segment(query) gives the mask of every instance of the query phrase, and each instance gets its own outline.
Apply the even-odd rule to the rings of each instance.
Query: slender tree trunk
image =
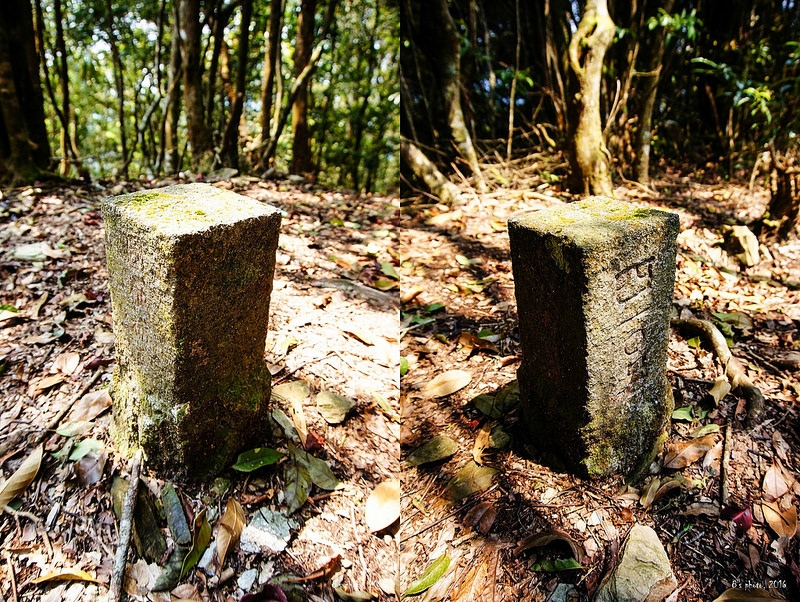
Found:
[[[324,48],[324,42],[330,30],[337,6],[338,0],[329,0],[326,15],[318,37],[320,41],[312,52],[307,65],[295,80],[289,93],[286,103],[282,105],[276,103],[277,116],[275,120],[275,126],[268,141],[262,144],[265,148],[259,166],[262,170],[271,161],[277,148],[277,144],[290,112],[294,106],[295,99],[301,88],[306,85],[314,71]]]
[[[438,49],[439,55],[435,61],[438,69],[438,77],[443,98],[446,105],[451,135],[461,156],[467,161],[473,173],[479,180],[479,188],[482,192],[485,188],[477,156],[465,120],[461,105],[460,74],[460,40],[448,8],[447,0],[431,0],[437,21],[441,29],[441,41]]]
[[[374,15],[375,21],[366,47],[369,48],[366,58],[366,66],[359,68],[358,73],[361,74],[362,81],[366,82],[366,88],[361,95],[361,102],[356,118],[352,121],[353,133],[353,144],[352,163],[350,167],[350,174],[353,190],[360,190],[359,174],[360,164],[362,160],[361,150],[366,124],[366,115],[372,90],[371,85],[371,75],[375,67],[377,56],[374,49],[380,15],[380,3],[376,2]]]
[[[58,66],[59,78],[62,95],[61,111],[67,120],[71,109],[69,91],[69,82],[66,47],[63,28],[63,22],[62,5],[61,0],[54,0],[54,17],[56,25],[56,50],[58,57]],[[70,169],[70,163],[68,158],[72,145],[70,137],[70,129],[69,126],[62,128],[60,140],[61,164],[61,172],[64,177],[68,176]]]
[[[241,28],[238,52],[238,66],[236,86],[236,93],[231,112],[224,134],[221,153],[223,164],[229,167],[238,168],[239,130],[245,95],[249,48],[249,32],[252,15],[253,0],[242,0],[242,7]]]
[[[171,174],[177,172],[180,168],[177,130],[180,117],[181,101],[181,70],[182,70],[179,33],[180,27],[179,11],[177,1],[173,6],[173,34],[170,53],[170,62],[168,71],[169,87],[165,112],[163,131],[164,164],[164,173]]]
[[[290,171],[295,174],[300,174],[312,172],[313,168],[311,160],[310,137],[307,119],[308,101],[308,80],[300,86],[294,100],[292,112],[293,146],[292,161]],[[302,0],[298,19],[293,68],[293,75],[296,79],[309,62],[312,50],[314,29],[314,20],[317,4],[316,0]]]
[[[129,163],[128,156],[129,152],[127,138],[125,118],[125,91],[122,62],[117,39],[114,29],[114,22],[112,8],[110,0],[106,0],[105,31],[111,52],[114,74],[114,78],[116,95],[117,113],[120,133],[121,167],[120,176],[124,179],[128,180],[128,173],[127,171]],[[138,114],[137,110],[134,114]]]
[[[650,46],[650,56],[645,72],[640,74],[642,103],[640,113],[640,122],[637,140],[637,148],[635,154],[637,158],[636,167],[636,177],[638,182],[645,185],[649,185],[649,172],[652,130],[652,121],[665,48],[666,28],[660,26],[652,32],[648,41]],[[664,0],[661,7],[669,14],[674,4],[674,0]]]
[[[520,12],[519,0],[515,0],[515,22],[516,36],[515,59],[514,75],[512,81],[509,102],[508,129],[508,133],[506,153],[506,160],[511,161],[513,142],[513,135],[515,111],[516,89],[519,73],[521,39]]]
[[[184,95],[186,110],[188,137],[189,144],[192,150],[192,167],[195,171],[206,172],[214,168],[214,154],[211,130],[207,122],[203,104],[202,83],[202,75],[203,67],[201,53],[200,0],[180,0],[181,42],[181,54],[184,78]]]
[[[583,16],[569,46],[570,65],[578,81],[579,92],[575,96],[578,116],[571,154],[575,182],[579,190],[586,193],[613,196],[613,189],[610,168],[610,157],[604,141],[600,109],[600,99],[603,59],[614,38],[615,26],[608,13],[606,0],[587,0]]]
[[[273,106],[273,98],[276,70],[276,63],[279,59],[279,44],[283,20],[284,4],[283,0],[272,0],[270,8],[270,17],[264,65],[263,78],[261,93],[260,132],[260,141],[266,141],[270,138],[271,121]],[[278,104],[280,104],[280,98],[278,98]]]
[[[50,154],[44,121],[43,98],[39,81],[38,56],[35,50],[35,37],[32,18],[33,10],[29,0],[6,0],[0,4],[0,181],[12,184],[31,183],[48,166]]]

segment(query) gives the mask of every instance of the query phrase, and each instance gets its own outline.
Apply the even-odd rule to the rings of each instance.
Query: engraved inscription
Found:
[[[654,258],[650,257],[619,272],[616,276],[616,297],[618,302],[625,302],[635,297],[645,291],[651,288],[652,282],[652,275]]]

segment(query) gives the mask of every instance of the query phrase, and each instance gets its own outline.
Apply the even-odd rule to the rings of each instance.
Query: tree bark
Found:
[[[403,137],[401,141],[401,154],[403,162],[428,186],[432,194],[446,203],[450,203],[460,194],[460,190],[455,184],[448,180],[414,143]]]
[[[273,97],[276,74],[276,63],[279,59],[279,45],[284,13],[284,0],[272,0],[270,8],[270,17],[262,85],[261,92],[260,135],[260,141],[266,141],[270,139],[271,131],[271,122],[273,106]],[[277,104],[281,104],[279,98]]]
[[[249,48],[249,30],[252,17],[252,10],[253,4],[252,0],[242,0],[242,11],[238,53],[238,62],[235,97],[231,109],[231,113],[224,134],[221,153],[223,164],[229,167],[238,168],[239,131],[245,96]]]
[[[606,0],[587,0],[584,13],[569,46],[570,65],[578,83],[579,90],[575,97],[578,118],[575,131],[572,138],[571,159],[575,183],[578,190],[586,193],[613,196],[613,188],[610,169],[610,158],[604,139],[600,111],[600,99],[603,59],[614,38],[615,26],[608,12]]]
[[[130,162],[128,156],[129,152],[127,138],[125,119],[125,101],[124,92],[125,92],[122,62],[114,26],[113,11],[110,0],[106,0],[105,5],[106,10],[105,19],[105,31],[111,52],[114,74],[118,120],[120,132],[121,167],[120,176],[124,179],[128,179],[128,166]]]
[[[294,101],[301,88],[307,83],[314,71],[324,48],[324,40],[327,36],[334,16],[338,0],[330,0],[325,18],[319,34],[319,42],[313,51],[307,65],[295,80],[289,94],[286,104],[282,105],[276,104],[277,114],[275,127],[268,141],[262,143],[261,147],[265,147],[259,166],[262,170],[271,161],[277,148],[277,143],[290,112],[294,105]]]
[[[214,165],[214,154],[211,130],[207,122],[203,104],[202,83],[203,66],[201,52],[200,0],[179,0],[181,28],[179,30],[181,38],[181,55],[184,79],[184,95],[187,121],[188,141],[193,153],[191,162],[193,170],[203,172],[211,171]]]
[[[8,0],[0,3],[0,180],[12,184],[32,182],[49,165],[50,151],[44,119],[43,97],[39,77],[39,58],[35,49],[35,37],[32,17],[33,11],[30,0]]]
[[[468,163],[473,173],[479,180],[478,188],[481,192],[486,189],[481,172],[476,152],[467,128],[461,104],[460,75],[460,40],[448,8],[447,0],[434,0],[432,3],[437,22],[440,26],[442,34],[438,48],[438,56],[435,61],[441,92],[446,106],[451,136],[460,154]]]
[[[650,48],[650,57],[646,68],[646,72],[638,74],[641,82],[641,91],[642,103],[640,111],[640,121],[635,154],[637,159],[636,166],[636,180],[643,185],[649,185],[649,172],[652,132],[652,120],[661,72],[667,31],[665,27],[660,26],[647,37]],[[661,7],[667,12],[671,12],[675,0],[664,0]]]
[[[182,69],[179,32],[180,28],[179,11],[177,1],[173,6],[173,34],[170,53],[170,62],[168,72],[169,86],[163,126],[164,172],[168,174],[176,173],[180,168],[177,130],[180,117],[181,103],[181,73]]]
[[[64,177],[68,176],[70,169],[69,155],[72,147],[69,124],[68,125],[71,108],[69,89],[69,82],[66,47],[64,36],[62,8],[61,0],[54,0],[54,17],[56,25],[56,50],[58,57],[58,70],[62,96],[61,111],[67,121],[67,126],[62,128],[60,141],[61,159],[61,172]]]
[[[290,171],[295,174],[312,173],[313,169],[311,158],[310,137],[307,120],[308,100],[308,81],[304,81],[299,88],[295,97],[292,109],[293,149],[292,160]],[[310,61],[312,51],[314,28],[314,19],[316,11],[316,0],[302,0],[298,20],[293,69],[293,74],[296,79]]]

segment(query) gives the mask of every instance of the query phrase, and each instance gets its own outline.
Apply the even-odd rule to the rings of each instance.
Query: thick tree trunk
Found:
[[[32,18],[33,11],[30,0],[4,0],[0,5],[0,180],[13,184],[31,182],[49,166],[50,151],[44,119],[43,99],[39,76],[39,59],[35,49],[35,37]]]
[[[224,134],[221,153],[223,164],[229,167],[238,168],[239,129],[245,98],[249,48],[249,31],[252,15],[252,0],[242,0],[242,12],[238,54],[238,66],[235,97],[231,109],[231,113]]]
[[[60,141],[61,161],[61,174],[68,177],[70,169],[70,163],[68,158],[72,148],[69,124],[69,118],[71,110],[66,46],[64,37],[62,7],[61,0],[54,0],[54,17],[56,25],[56,49],[58,57],[58,70],[62,96],[61,111],[65,118],[66,126],[62,128]]]
[[[200,0],[180,0],[181,42],[181,54],[184,78],[184,94],[189,144],[192,150],[192,167],[195,171],[206,172],[214,168],[213,142],[210,129],[206,119],[203,103],[202,84],[201,30],[200,17]]]
[[[308,80],[300,86],[294,101],[292,111],[293,149],[292,161],[290,171],[295,174],[309,173],[313,171],[311,159],[310,137],[307,119],[308,101]],[[314,19],[316,11],[316,0],[302,0],[298,20],[293,69],[293,74],[296,79],[309,62],[312,50],[314,29]]]
[[[645,73],[640,73],[642,105],[640,110],[639,129],[637,138],[636,161],[636,177],[638,182],[645,185],[649,185],[649,171],[652,133],[652,120],[665,48],[666,28],[660,26],[646,38],[649,46],[649,59]],[[664,0],[659,7],[670,13],[674,4],[674,0]]]
[[[479,180],[479,188],[482,192],[485,188],[476,152],[467,128],[461,104],[460,75],[460,40],[448,8],[448,0],[434,0],[432,4],[436,19],[440,26],[442,34],[438,48],[439,55],[435,63],[438,70],[438,77],[443,98],[446,105],[451,136],[460,154],[468,163],[473,173]]]
[[[280,49],[279,45],[283,19],[284,5],[283,0],[272,0],[270,10],[270,17],[262,85],[261,92],[260,132],[260,141],[266,141],[270,139],[271,131],[271,121],[273,106],[273,97],[276,74],[276,64],[279,59]],[[281,104],[279,98],[277,104]]]
[[[405,138],[401,138],[401,154],[403,162],[428,186],[432,194],[446,203],[450,203],[460,194],[460,190],[455,184],[448,180],[414,143]]]
[[[380,2],[375,3],[374,23],[367,45],[370,50],[367,54],[365,66],[359,59],[358,73],[363,81],[367,83],[366,89],[361,92],[361,102],[356,117],[351,124],[353,145],[352,162],[349,169],[352,186],[355,191],[360,189],[359,173],[362,160],[362,144],[365,130],[367,125],[366,120],[366,115],[372,90],[370,83],[371,75],[375,68],[377,56],[373,49],[375,43],[380,16]]]
[[[613,196],[613,188],[610,169],[610,157],[604,140],[600,109],[600,97],[603,60],[615,34],[615,26],[609,15],[606,0],[587,0],[583,16],[569,46],[569,61],[578,83],[579,90],[575,97],[577,112],[577,124],[572,139],[571,159],[575,184],[579,190],[586,193]]]

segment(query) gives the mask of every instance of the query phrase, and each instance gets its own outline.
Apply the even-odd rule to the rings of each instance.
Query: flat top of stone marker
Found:
[[[144,226],[168,235],[185,234],[204,230],[216,225],[234,223],[250,218],[277,213],[276,208],[230,191],[220,189],[208,184],[196,183],[136,192],[104,199],[104,203],[108,209],[122,213],[135,220]]]
[[[594,196],[585,200],[540,210],[512,220],[521,227],[544,233],[557,235],[571,240],[582,246],[604,243],[621,236],[627,236],[637,230],[660,228],[672,222],[675,227],[678,223],[678,215],[656,209],[642,208],[627,202],[618,201],[607,197]]]

